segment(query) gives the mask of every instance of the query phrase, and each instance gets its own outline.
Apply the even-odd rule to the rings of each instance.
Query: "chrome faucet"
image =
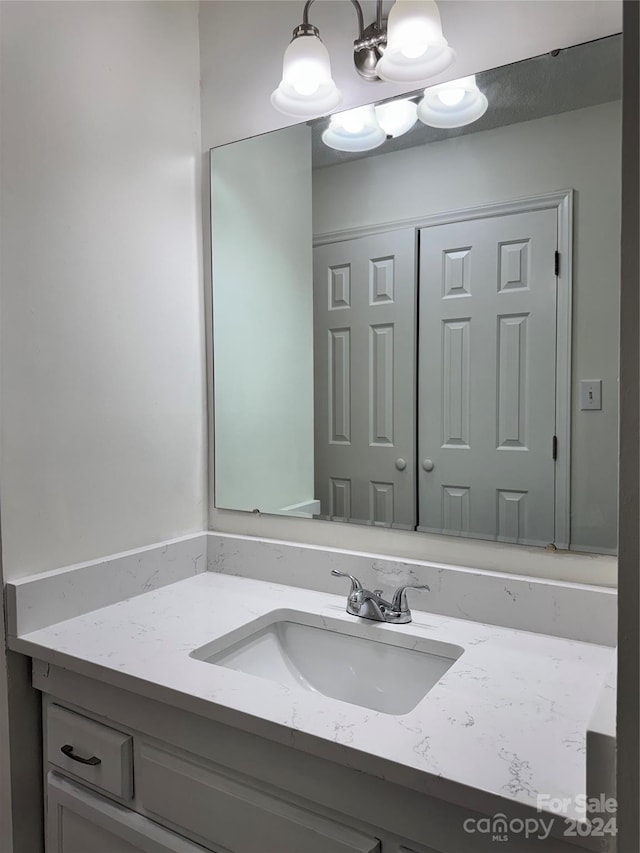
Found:
[[[411,622],[412,616],[408,605],[406,593],[406,589],[425,589],[430,591],[429,585],[402,585],[395,591],[391,603],[382,597],[383,591],[378,589],[371,591],[364,588],[357,577],[335,570],[330,573],[334,576],[348,578],[351,582],[351,589],[348,596],[346,610],[351,615],[376,621],[403,624]]]

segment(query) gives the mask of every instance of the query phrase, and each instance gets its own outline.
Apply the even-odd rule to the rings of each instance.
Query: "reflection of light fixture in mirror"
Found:
[[[378,122],[380,126],[389,137],[398,137],[409,131],[415,124],[417,120],[417,106],[412,100],[402,99],[381,104],[375,107],[375,111]]]
[[[383,144],[386,138],[386,132],[379,126],[373,106],[369,105],[336,114],[331,117],[329,127],[322,133],[322,140],[327,146],[340,151],[355,152],[372,150]]]
[[[354,43],[354,64],[360,76],[369,81],[385,80],[404,83],[419,83],[447,68],[453,61],[454,55],[442,33],[439,13],[435,0],[396,0],[389,15],[388,26],[383,17],[383,0],[377,0],[376,19],[365,28],[363,10],[358,0],[350,0],[356,11],[358,23],[358,36]],[[319,37],[319,30],[309,23],[309,9],[314,0],[306,0],[303,12],[303,22],[293,32],[293,38],[284,55],[282,81],[271,97],[272,106],[287,115],[308,118],[331,112],[340,102],[341,96],[331,76],[329,54]]]
[[[398,0],[389,12],[386,49],[376,68],[378,76],[385,81],[402,83],[419,82],[440,73],[450,66],[456,57],[443,35],[438,8],[434,0]]]
[[[329,112],[340,104],[342,97],[332,78],[328,51],[322,42],[317,28],[305,22],[293,31],[293,38],[284,54],[282,80],[270,98],[274,107],[284,114],[297,117],[309,117]]]
[[[423,97],[418,105],[418,118],[426,125],[438,128],[453,128],[467,125],[477,120],[486,112],[488,105],[487,97],[478,89],[474,75],[463,78],[434,86],[426,89]]]

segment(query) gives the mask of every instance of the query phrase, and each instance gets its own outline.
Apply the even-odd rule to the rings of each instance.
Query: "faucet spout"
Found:
[[[386,609],[389,605],[373,593],[372,595],[368,590],[364,590],[364,595],[358,609],[358,616],[376,621],[386,621],[385,616]]]

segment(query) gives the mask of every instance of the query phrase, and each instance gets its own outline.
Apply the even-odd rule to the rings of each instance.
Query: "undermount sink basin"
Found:
[[[287,611],[271,614],[267,622],[264,618],[191,653],[191,657],[213,664],[279,683],[294,689],[302,689],[392,715],[402,715],[410,712],[442,677],[464,651],[461,647],[408,635],[376,625],[352,624],[306,614]]]

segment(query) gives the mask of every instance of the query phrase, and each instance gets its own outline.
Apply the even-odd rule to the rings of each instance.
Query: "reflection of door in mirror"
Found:
[[[543,546],[555,541],[554,510],[556,407],[556,291],[557,209],[548,209],[469,220],[425,228],[420,233],[420,341],[418,407],[419,453],[421,468],[419,475],[419,526],[421,530]]]
[[[321,513],[330,518],[414,529],[416,525],[415,432],[415,304],[416,232],[412,227],[387,233],[316,247],[314,254],[315,492],[321,503]]]
[[[568,506],[556,509],[556,295],[557,207],[528,211],[523,201],[515,213],[490,216],[459,213],[461,221],[417,229],[407,228],[316,247],[314,262],[315,411],[315,490],[325,517],[402,527],[525,544],[547,545],[563,534],[555,529],[556,514],[568,519]],[[418,278],[419,330],[416,359],[414,310],[416,273]],[[415,521],[414,494],[418,491],[418,517]],[[417,408],[414,395],[416,371],[418,376]],[[568,339],[568,327],[559,331]]]

